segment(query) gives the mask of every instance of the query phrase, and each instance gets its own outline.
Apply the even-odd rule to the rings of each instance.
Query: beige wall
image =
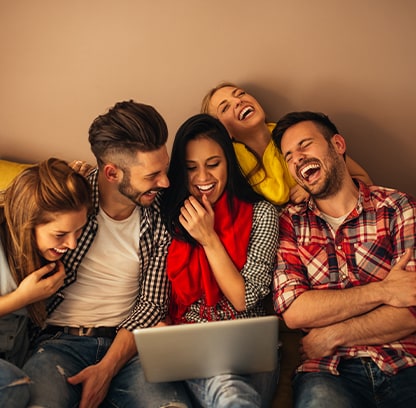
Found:
[[[308,109],[324,111],[334,120],[348,141],[350,155],[366,168],[376,183],[395,187],[416,195],[416,140],[414,128],[416,99],[416,23],[416,2],[412,0],[293,0],[289,1],[271,0],[118,0],[35,0],[0,0],[0,158],[35,161],[54,155],[68,160],[76,158],[93,161],[86,138],[89,125],[98,114],[103,113],[117,101],[131,98],[154,105],[166,119],[170,130],[170,144],[178,125],[191,115],[198,112],[201,98],[208,89],[223,79],[241,83],[263,103],[270,119],[277,119],[287,111]]]

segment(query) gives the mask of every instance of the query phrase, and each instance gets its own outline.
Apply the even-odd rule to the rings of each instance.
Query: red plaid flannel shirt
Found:
[[[299,206],[288,205],[280,219],[278,266],[274,276],[274,307],[280,318],[295,299],[304,292],[311,289],[343,289],[384,279],[406,248],[413,248],[411,260],[407,266],[412,270],[416,270],[416,251],[415,247],[416,225],[416,200],[406,194],[390,189],[373,186],[369,187],[360,183],[360,194],[357,206],[344,221],[334,236],[328,225],[320,216],[319,210],[314,206],[313,201]],[[404,339],[376,346],[340,347],[333,356],[302,362],[296,371],[327,371],[338,375],[337,367],[341,357],[350,358],[356,357],[364,352],[386,373],[395,374],[401,369],[416,365],[416,332]],[[416,306],[408,309],[416,316]]]

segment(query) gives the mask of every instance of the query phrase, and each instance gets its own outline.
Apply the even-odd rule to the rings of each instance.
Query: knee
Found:
[[[30,384],[31,382],[28,376],[21,370],[17,367],[5,361],[2,361],[0,371],[1,371],[0,380],[0,406],[5,407],[5,406],[13,408],[27,406],[30,399]]]

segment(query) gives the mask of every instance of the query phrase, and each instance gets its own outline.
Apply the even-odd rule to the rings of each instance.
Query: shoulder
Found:
[[[375,208],[376,210],[387,207],[395,211],[401,212],[408,208],[416,209],[416,199],[407,193],[394,189],[381,186],[367,186],[361,183],[360,186],[360,191],[363,196],[363,203],[364,207],[370,206]]]
[[[264,200],[261,200],[253,204],[253,213],[254,218],[262,217],[266,217],[270,218],[275,219],[277,220],[279,216],[279,211],[277,207],[268,201]]]

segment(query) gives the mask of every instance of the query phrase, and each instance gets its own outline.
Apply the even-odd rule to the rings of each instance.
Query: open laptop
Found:
[[[258,372],[265,372],[274,370],[277,366],[278,344],[278,316],[265,316],[260,317],[203,323],[186,324],[154,328],[136,329],[133,333],[146,380],[150,382],[156,382],[175,381],[194,378],[204,378],[226,373],[246,374]]]

